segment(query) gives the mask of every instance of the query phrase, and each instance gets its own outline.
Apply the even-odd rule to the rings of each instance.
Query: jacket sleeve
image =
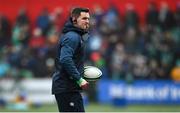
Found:
[[[61,43],[61,49],[59,57],[60,55],[60,63],[62,66],[70,76],[72,78],[76,81],[80,79],[81,77],[81,76],[77,69],[73,60],[73,55],[75,51],[79,44],[80,38],[77,34],[73,33],[74,34],[70,33],[66,33],[68,34],[65,34],[63,39]]]

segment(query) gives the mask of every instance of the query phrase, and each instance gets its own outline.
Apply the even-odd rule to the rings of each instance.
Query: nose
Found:
[[[85,23],[89,23],[89,19],[84,20],[87,22]]]

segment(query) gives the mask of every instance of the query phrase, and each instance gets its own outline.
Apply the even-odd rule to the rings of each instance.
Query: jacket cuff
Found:
[[[77,82],[78,85],[80,86],[83,81],[83,78],[80,78]]]

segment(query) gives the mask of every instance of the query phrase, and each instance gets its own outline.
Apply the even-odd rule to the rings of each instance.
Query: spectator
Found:
[[[2,14],[0,14],[0,48],[8,44],[9,44],[10,40],[10,24],[8,19]]]
[[[156,4],[152,2],[151,1],[148,5],[148,9],[145,16],[146,20],[146,23],[148,27],[150,30],[153,29],[159,25],[159,21],[158,16],[159,14]]]
[[[180,2],[179,2],[176,7],[175,15],[176,25],[178,27],[180,27]]]
[[[19,26],[28,25],[29,25],[30,21],[28,16],[27,15],[25,8],[21,8],[19,11],[18,15],[16,19],[16,23],[15,24]]]
[[[50,22],[49,13],[47,8],[44,8],[41,12],[39,16],[38,16],[36,21],[37,27],[39,27],[42,31],[43,35],[45,36],[50,26]]]
[[[112,79],[124,79],[125,77],[125,71],[123,65],[126,55],[125,51],[125,47],[124,44],[123,44],[119,42],[120,43],[117,43],[114,51],[113,52],[111,61],[112,73]]]
[[[65,20],[66,18],[63,12],[63,9],[61,7],[57,7],[57,9],[56,7],[54,11],[50,16],[51,27],[52,26],[58,27],[57,28],[57,30],[60,31],[65,23]]]
[[[16,24],[13,29],[12,34],[12,44],[15,45],[20,45],[27,46],[30,35],[30,31],[29,26],[30,25],[26,24],[20,26]]]
[[[45,44],[45,38],[46,37],[42,36],[42,32],[40,28],[35,28],[33,32],[33,36],[30,38],[29,43],[29,47],[34,49],[43,48]]]
[[[128,28],[126,29],[133,27],[131,28],[136,28],[137,29],[139,25],[139,17],[137,13],[134,9],[134,5],[132,4],[127,4],[126,7],[126,11],[124,17],[125,28]]]
[[[173,12],[170,10],[168,4],[166,2],[162,2],[161,5],[159,16],[159,19],[161,28],[163,31],[170,30],[174,27],[175,23]]]

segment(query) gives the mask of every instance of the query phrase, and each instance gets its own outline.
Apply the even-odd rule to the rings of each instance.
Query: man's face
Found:
[[[81,12],[80,16],[77,18],[77,27],[78,27],[84,30],[88,30],[89,26],[89,21],[90,17],[89,13],[85,12]]]

